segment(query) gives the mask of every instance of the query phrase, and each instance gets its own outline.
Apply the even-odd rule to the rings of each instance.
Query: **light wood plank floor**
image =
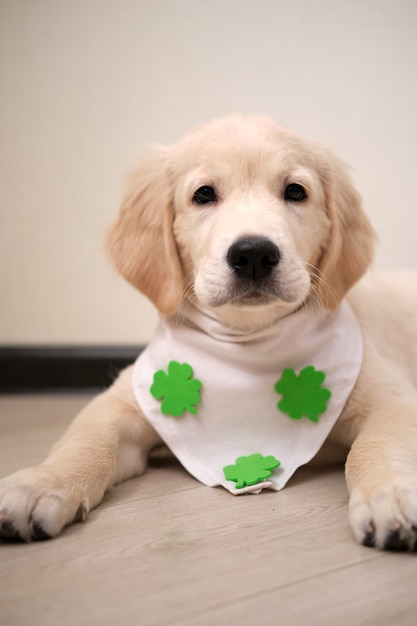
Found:
[[[85,523],[71,526],[56,540],[28,545],[0,544],[0,625],[5,626],[131,625],[148,626],[278,625],[341,626],[359,625],[401,626],[417,624],[417,554],[381,553],[356,545],[347,523],[347,495],[341,470],[301,470],[282,492],[234,497],[221,489],[213,489],[200,485],[173,460],[155,462],[144,476],[114,488]],[[25,465],[37,464],[88,397],[80,395],[3,396],[0,400],[0,477]]]

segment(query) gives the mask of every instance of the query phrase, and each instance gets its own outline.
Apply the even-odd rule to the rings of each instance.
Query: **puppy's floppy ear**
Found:
[[[107,247],[111,260],[124,278],[151,300],[162,314],[167,315],[174,313],[179,307],[183,291],[183,274],[173,234],[173,203],[168,170],[169,148],[154,147],[141,161],[130,176],[126,194],[117,219],[110,229],[107,240]]]
[[[328,216],[331,224],[330,238],[318,264],[320,280],[317,286],[317,293],[322,305],[329,309],[335,309],[348,291],[365,273],[372,261],[376,236],[374,230],[363,210],[360,196],[353,186],[343,163],[330,153],[326,153],[321,173],[324,184]]]

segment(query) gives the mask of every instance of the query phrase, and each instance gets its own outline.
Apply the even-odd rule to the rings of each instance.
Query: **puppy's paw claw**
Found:
[[[87,502],[83,500],[80,505],[74,518],[73,522],[75,523],[80,522],[84,522],[86,519],[88,515],[89,511],[89,507]]]
[[[14,526],[12,522],[5,520],[0,525],[0,537],[7,542],[11,542],[22,541],[22,539],[18,531]]]
[[[371,547],[371,548],[375,547],[375,529],[373,523],[370,523],[362,540],[362,544],[366,547]]]
[[[44,530],[40,523],[36,522],[32,522],[32,530],[31,539],[37,541],[41,541],[48,540],[52,538],[52,536]]]
[[[415,549],[415,537],[414,540],[414,544],[409,542],[409,538],[401,536],[401,532],[398,530],[391,532],[388,536],[383,547],[387,550],[402,551],[406,551]]]

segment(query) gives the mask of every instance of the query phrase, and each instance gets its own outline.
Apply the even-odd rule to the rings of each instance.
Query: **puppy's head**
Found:
[[[288,313],[312,298],[328,309],[335,308],[348,290],[362,275],[371,261],[373,248],[373,231],[361,208],[360,199],[340,162],[325,149],[296,135],[264,118],[248,116],[226,116],[198,128],[176,145],[166,148],[155,147],[139,165],[132,176],[118,219],[109,233],[108,248],[116,267],[126,279],[151,299],[163,315],[177,311],[184,297],[195,299],[202,305],[214,309],[228,321],[245,320],[244,324],[255,325],[264,319]]]

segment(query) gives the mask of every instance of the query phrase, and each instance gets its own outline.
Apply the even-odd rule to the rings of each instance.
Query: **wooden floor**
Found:
[[[145,476],[116,487],[84,523],[71,526],[56,540],[31,544],[0,544],[0,622],[2,626],[133,625],[137,626],[294,625],[348,626],[353,625],[417,625],[417,554],[381,553],[355,544],[347,523],[347,496],[342,473],[338,470],[301,470],[282,492],[233,497],[225,491],[200,485],[173,460],[155,462]],[[0,477],[23,466],[38,463],[74,414],[88,399],[86,395],[0,397]]]

